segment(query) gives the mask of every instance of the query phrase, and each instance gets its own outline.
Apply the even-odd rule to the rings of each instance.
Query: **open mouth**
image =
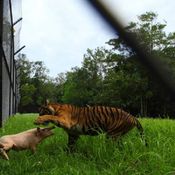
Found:
[[[33,123],[36,125],[42,125],[47,126],[49,123],[49,121],[45,121],[41,123],[36,121]]]
[[[55,129],[55,126],[51,126],[53,127],[50,127],[50,130]]]
[[[42,123],[42,125],[47,126],[49,123],[49,121],[44,121],[46,122]]]

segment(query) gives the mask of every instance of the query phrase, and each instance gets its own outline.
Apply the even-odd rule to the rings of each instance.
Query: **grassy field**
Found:
[[[30,174],[37,175],[43,174],[50,175],[175,175],[175,121],[171,120],[155,119],[139,119],[145,129],[145,134],[147,138],[149,146],[145,147],[140,138],[136,129],[135,129],[122,138],[122,146],[118,147],[116,143],[106,139],[104,134],[92,137],[88,136],[82,136],[77,143],[77,148],[74,154],[69,154],[65,151],[67,140],[67,135],[62,129],[58,128],[54,129],[55,135],[44,140],[37,148],[37,152],[33,154],[28,150],[19,152],[11,151],[9,153],[10,160],[7,161],[0,158],[0,174],[5,175],[26,175]],[[27,114],[25,115],[16,115],[15,117],[11,117],[0,131],[0,136],[8,134],[16,133],[36,127],[33,123],[34,120],[37,115],[33,114]]]

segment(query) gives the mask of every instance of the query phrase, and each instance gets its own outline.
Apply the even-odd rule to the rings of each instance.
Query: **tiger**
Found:
[[[106,133],[107,137],[114,139],[119,138],[128,132],[135,127],[139,130],[142,139],[147,146],[146,140],[144,138],[144,133],[143,128],[141,124],[138,119],[130,114],[119,108],[114,107],[102,106],[91,106],[79,107],[75,105],[70,104],[48,103],[46,105],[41,107],[39,111],[39,115],[33,123],[38,125],[43,124],[47,124],[50,122],[57,126],[62,128],[67,132],[68,136],[68,147],[71,151],[73,149],[76,142],[81,135],[88,135],[92,136],[97,135],[102,132]]]

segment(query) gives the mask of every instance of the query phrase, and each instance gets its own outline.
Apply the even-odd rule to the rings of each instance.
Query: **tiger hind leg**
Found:
[[[140,134],[142,140],[146,147],[147,145],[148,147],[148,143],[146,138],[145,137],[143,128],[141,124],[137,119],[136,122],[136,126]]]
[[[107,134],[107,141],[112,140],[112,142],[116,144],[116,147],[120,150],[122,150],[124,146],[121,135],[117,134],[118,135],[111,135]]]

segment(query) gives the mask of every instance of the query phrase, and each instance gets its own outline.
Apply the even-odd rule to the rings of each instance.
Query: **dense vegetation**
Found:
[[[174,117],[175,110],[174,103],[169,94],[165,92],[164,88],[144,66],[137,61],[137,55],[123,41],[118,35],[116,38],[107,41],[108,48],[100,47],[94,50],[87,49],[87,53],[84,56],[81,67],[75,67],[70,71],[65,73],[61,73],[55,78],[51,78],[47,76],[47,69],[43,62],[30,62],[25,55],[21,55],[17,61],[21,68],[21,86],[20,90],[21,94],[21,100],[19,110],[21,112],[36,112],[38,107],[42,104],[45,99],[48,98],[52,101],[59,102],[69,103],[83,106],[87,104],[92,105],[98,105],[118,106],[135,115],[150,116],[152,117],[161,116],[167,117],[168,116]],[[174,74],[175,70],[175,33],[165,34],[166,22],[162,23],[158,22],[156,13],[148,12],[147,13],[140,15],[137,22],[131,22],[125,29],[132,34],[142,42],[139,44],[144,44],[147,46],[145,50],[150,53],[161,58],[164,63],[168,64],[171,70],[171,74]]]
[[[75,175],[134,175],[171,175],[175,174],[175,161],[174,157],[175,153],[175,144],[174,139],[175,121],[164,119],[146,119],[139,119],[145,130],[145,134],[149,144],[148,148],[144,146],[136,129],[133,130],[122,138],[122,146],[118,146],[116,142],[106,139],[103,134],[98,136],[81,136],[77,143],[75,152],[69,155],[65,150],[67,142],[67,136],[63,129],[58,128],[54,129],[55,135],[43,141],[37,148],[37,152],[33,154],[28,150],[18,152],[12,151],[9,152],[9,162],[0,158],[0,174],[5,175],[27,175],[31,174],[36,175],[44,174],[51,175],[64,175],[68,174]],[[12,134],[20,132],[34,127],[33,122],[36,116],[32,114],[24,114],[12,117],[6,122],[4,127],[0,131],[0,135]]]

